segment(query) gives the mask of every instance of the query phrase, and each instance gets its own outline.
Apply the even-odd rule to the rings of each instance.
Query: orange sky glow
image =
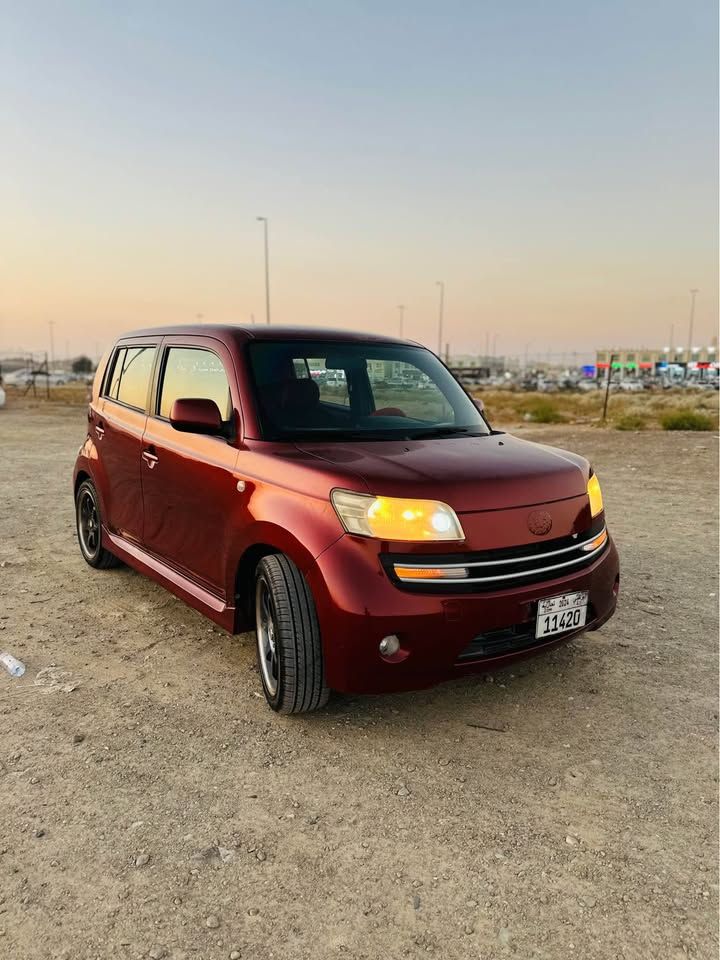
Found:
[[[48,349],[52,321],[56,357],[101,351],[124,329],[169,323],[265,321],[261,214],[270,219],[272,317],[276,322],[398,332],[398,304],[405,304],[405,336],[437,348],[438,279],[445,281],[445,332],[452,353],[483,353],[488,341],[503,355],[588,354],[599,346],[646,346],[686,345],[691,286],[698,288],[694,341],[703,346],[716,334],[718,306],[717,72],[714,10],[617,4],[586,12],[560,2],[541,14],[531,3],[510,12],[457,2],[441,22],[429,5],[388,14],[379,6],[345,10],[320,3],[311,23],[299,4],[273,18],[274,2],[249,12],[221,2],[212,20],[191,4],[182,18],[134,3],[126,11],[36,3],[14,9],[0,45],[0,110],[4,130],[0,201],[0,352]]]

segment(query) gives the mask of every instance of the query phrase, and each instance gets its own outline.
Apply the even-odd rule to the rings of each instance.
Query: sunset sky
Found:
[[[264,321],[262,214],[270,219],[272,321],[397,332],[399,303],[406,304],[405,335],[436,347],[437,279],[446,283],[446,330],[453,352],[483,352],[486,333],[497,336],[498,353],[586,351],[605,344],[666,346],[673,323],[676,343],[686,344],[690,287],[698,287],[695,343],[706,344],[715,329],[718,305],[717,76],[717,11],[713,0],[641,0],[517,2],[399,0],[219,2],[48,2],[0,0],[0,349],[47,349],[53,320],[57,355],[94,351],[126,328],[194,320],[199,313],[212,322]]]

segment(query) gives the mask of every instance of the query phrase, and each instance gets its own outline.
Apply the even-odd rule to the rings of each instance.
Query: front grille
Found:
[[[388,576],[400,588],[411,592],[434,593],[471,593],[507,589],[569,575],[593,563],[607,549],[609,538],[601,515],[588,530],[580,534],[543,542],[487,551],[435,555],[415,554],[407,555],[383,554],[381,560]],[[422,579],[424,570],[435,571],[433,579]],[[396,568],[402,568],[400,575]]]
[[[472,660],[498,656],[506,653],[518,651],[542,641],[536,641],[535,636],[535,620],[510,627],[490,631],[476,636],[457,658],[457,664]]]
[[[478,635],[470,643],[457,657],[456,664],[461,664],[477,660],[496,657],[506,654],[520,651],[555,641],[563,638],[564,634],[559,634],[547,636],[535,639],[536,620],[534,616],[533,619],[513,626],[488,631]],[[590,605],[588,609],[587,624],[591,623],[595,617],[594,608]],[[586,628],[582,627],[567,631],[567,634],[575,633]],[[536,610],[537,604],[532,605]]]

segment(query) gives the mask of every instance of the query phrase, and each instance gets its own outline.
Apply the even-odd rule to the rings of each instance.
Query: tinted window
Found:
[[[106,390],[106,396],[117,400],[120,378],[126,352],[126,348],[119,348],[114,355],[112,362],[112,371],[110,377],[109,383]]]
[[[170,347],[167,352],[160,399],[159,412],[161,416],[168,418],[175,399],[199,398],[213,400],[217,405],[223,419],[229,420],[232,409],[232,403],[228,379],[222,363],[218,356],[211,351],[199,348]]]
[[[263,437],[274,439],[320,438],[329,440],[418,438],[424,436],[483,435],[489,433],[489,428],[470,399],[434,354],[425,349],[397,344],[369,344],[360,342],[267,341],[248,344],[251,373],[255,386]]]
[[[155,345],[146,347],[125,347],[119,348],[115,355],[111,377],[106,396],[133,407],[144,410],[146,406],[146,401],[155,353]]]

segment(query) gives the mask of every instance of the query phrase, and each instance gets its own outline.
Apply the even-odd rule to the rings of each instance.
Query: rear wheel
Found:
[[[86,562],[95,569],[107,569],[121,564],[119,559],[102,547],[102,521],[97,494],[94,486],[91,481],[85,480],[80,484],[76,496],[76,523],[78,539],[82,555]]]
[[[257,566],[255,588],[255,611],[258,661],[265,696],[272,709],[282,713],[298,713],[312,711],[326,705],[330,692],[324,681],[323,659],[319,628],[313,598],[303,576],[294,563],[283,554],[265,556]]]

